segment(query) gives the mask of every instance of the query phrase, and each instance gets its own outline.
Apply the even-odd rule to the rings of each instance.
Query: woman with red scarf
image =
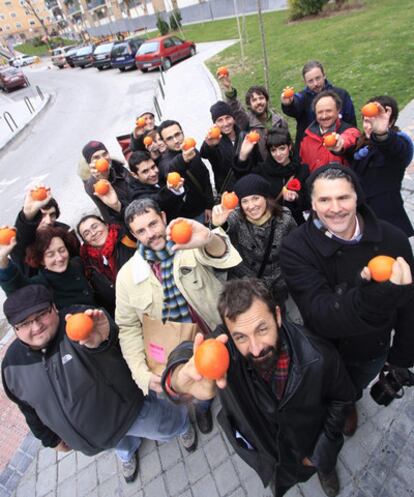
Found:
[[[83,242],[80,250],[80,254],[85,270],[86,276],[95,291],[96,300],[113,316],[115,308],[115,284],[117,273],[122,266],[134,253],[136,249],[136,241],[130,238],[127,234],[125,227],[117,224],[106,224],[100,216],[92,215],[85,215],[79,222],[77,226],[77,231]]]

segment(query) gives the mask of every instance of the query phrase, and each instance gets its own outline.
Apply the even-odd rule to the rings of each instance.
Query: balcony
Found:
[[[100,7],[105,7],[106,5],[106,4],[105,0],[92,0],[88,2],[86,2],[87,8],[88,10],[92,10],[96,9]]]
[[[50,10],[54,8],[54,7],[58,7],[58,3],[57,0],[46,0],[45,2],[46,8]]]
[[[79,2],[75,1],[71,2],[67,2],[66,4],[67,6],[67,10],[69,15],[73,15],[79,12],[81,12],[81,7]]]

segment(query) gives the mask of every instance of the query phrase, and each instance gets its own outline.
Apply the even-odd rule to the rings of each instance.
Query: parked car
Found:
[[[18,56],[13,58],[9,60],[9,64],[15,67],[19,67],[32,64],[40,61],[40,59],[38,56],[24,55],[20,55]]]
[[[2,90],[7,92],[11,89],[30,85],[24,73],[19,69],[12,67],[6,67],[0,69],[0,86]]]
[[[72,60],[75,67],[79,67],[83,69],[87,67],[91,67],[94,61],[93,56],[93,52],[96,45],[90,44],[80,48],[75,52],[77,53],[72,56]]]
[[[111,65],[113,68],[117,68],[122,72],[129,68],[136,68],[135,61],[135,56],[137,52],[140,47],[147,39],[140,37],[135,37],[123,41],[117,42],[114,45],[111,52]]]
[[[75,45],[69,45],[71,46],[59,47],[52,50],[51,61],[52,59],[52,64],[58,67],[59,69],[63,69],[66,63],[66,55],[69,51],[75,47]]]
[[[163,66],[161,67],[165,70],[170,68],[172,64],[180,60],[193,55],[196,53],[196,46],[194,42],[190,41],[185,41],[173,35],[168,35],[160,37],[154,38],[147,41],[141,45],[135,57],[136,65],[142,72],[146,72],[150,69]]]
[[[102,70],[105,68],[111,67],[111,52],[115,42],[108,42],[110,43],[105,43],[98,45],[95,49],[93,53],[93,60],[94,58],[93,66],[98,68],[98,70]]]
[[[69,66],[73,68],[75,67],[73,60],[73,58],[77,53],[77,52],[81,47],[82,49],[82,44],[81,46],[77,46],[68,50],[68,51],[65,56],[66,61]]]

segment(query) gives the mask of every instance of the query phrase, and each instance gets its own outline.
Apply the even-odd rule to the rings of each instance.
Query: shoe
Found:
[[[212,431],[213,427],[213,423],[211,409],[209,408],[205,411],[199,411],[195,408],[195,413],[197,425],[201,433],[206,434],[210,433]]]
[[[187,452],[194,452],[197,446],[197,434],[192,423],[190,422],[187,430],[184,434],[180,435],[180,439],[182,443],[183,446]]]
[[[339,493],[339,481],[336,469],[334,469],[331,473],[327,473],[327,474],[319,472],[318,473],[319,480],[322,488],[327,497],[336,497]]]
[[[348,409],[344,427],[342,431],[344,435],[349,437],[353,436],[357,428],[358,418],[357,412],[355,403]]]
[[[133,482],[137,478],[139,465],[138,452],[137,450],[129,462],[122,462],[122,473],[126,482],[129,483]]]

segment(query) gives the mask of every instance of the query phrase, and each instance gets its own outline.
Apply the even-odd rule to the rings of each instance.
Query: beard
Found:
[[[278,352],[276,348],[271,346],[267,346],[258,356],[253,356],[251,353],[247,354],[246,358],[249,363],[260,373],[272,371],[276,368]]]

